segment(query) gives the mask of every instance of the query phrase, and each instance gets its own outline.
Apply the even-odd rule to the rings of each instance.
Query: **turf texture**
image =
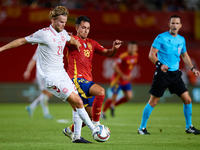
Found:
[[[138,135],[137,130],[140,124],[143,109],[146,104],[144,103],[126,103],[115,108],[115,117],[111,117],[109,109],[106,113],[107,120],[101,120],[101,124],[108,126],[111,132],[110,138],[108,141],[101,143],[94,141],[91,132],[86,126],[82,130],[82,137],[92,142],[91,144],[82,144],[72,143],[69,138],[63,135],[62,129],[72,124],[72,109],[68,103],[50,103],[49,107],[51,114],[55,118],[51,120],[44,119],[40,105],[35,109],[33,118],[29,117],[25,107],[29,103],[0,103],[0,150],[73,150],[71,149],[82,150],[87,150],[91,149],[100,150],[143,150],[200,150],[200,135],[186,134],[185,131],[185,119],[183,113],[183,107],[182,103],[161,103],[157,104],[150,117],[147,125],[147,129],[152,135]],[[200,103],[193,103],[193,107],[192,124],[198,129],[200,129]]]

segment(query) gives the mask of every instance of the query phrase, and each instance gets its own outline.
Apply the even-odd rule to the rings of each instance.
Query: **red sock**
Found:
[[[71,131],[74,132],[74,125],[73,123],[70,127]],[[86,126],[86,125],[83,121],[82,123],[82,127]]]
[[[106,112],[107,109],[109,109],[112,102],[112,100],[111,99],[107,99],[105,102],[103,110],[103,112]]]
[[[124,97],[123,96],[120,100],[115,103],[115,107],[116,106],[120,104],[124,103],[128,101],[128,99]]]
[[[82,127],[85,127],[86,125],[83,121],[82,123]]]
[[[101,108],[104,100],[105,95],[99,95],[95,96],[95,98],[93,102],[92,115],[92,120],[95,121],[99,121],[101,112]]]
[[[70,127],[71,131],[74,132],[74,125],[73,123]]]

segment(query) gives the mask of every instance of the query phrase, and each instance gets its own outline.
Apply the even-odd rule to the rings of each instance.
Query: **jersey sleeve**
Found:
[[[93,42],[95,46],[95,53],[99,54],[100,56],[102,53],[102,52],[105,48],[98,43],[99,42],[94,41]]]
[[[120,54],[116,61],[117,64],[120,64],[124,61],[125,57],[129,54],[127,52],[124,52]]]
[[[186,46],[186,42],[184,38],[184,40],[183,47],[181,53],[185,53],[187,51]]]
[[[66,32],[68,31],[65,31],[66,36],[66,40],[68,43],[71,39],[71,36]]]
[[[138,60],[139,56],[137,52],[135,55],[135,64],[139,63],[138,62]]]
[[[158,49],[158,51],[161,47],[161,46],[162,41],[160,35],[158,35],[155,39],[152,45],[152,47]]]
[[[121,64],[124,57],[123,55],[125,54],[123,53],[121,54],[120,54],[118,58],[116,60],[116,64]]]
[[[28,41],[28,42],[33,44],[40,43],[45,43],[45,40],[44,35],[42,30],[39,30],[34,33],[24,38]]]

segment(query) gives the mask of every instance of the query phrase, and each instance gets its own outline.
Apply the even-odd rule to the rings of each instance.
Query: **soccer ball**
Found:
[[[99,125],[95,127],[92,133],[94,140],[98,141],[99,142],[104,142],[108,140],[110,136],[110,132],[109,128],[104,125]]]

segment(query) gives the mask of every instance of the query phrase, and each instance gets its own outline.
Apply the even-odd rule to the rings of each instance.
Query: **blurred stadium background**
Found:
[[[49,11],[54,7],[58,5],[64,5],[69,9],[70,15],[65,29],[69,32],[76,34],[75,27],[75,18],[81,15],[86,15],[91,18],[91,29],[89,37],[97,41],[105,47],[110,48],[114,39],[119,39],[124,41],[123,45],[117,53],[115,57],[109,58],[95,55],[93,61],[93,74],[94,82],[101,84],[106,89],[109,87],[110,77],[112,73],[111,64],[121,52],[126,50],[126,46],[129,41],[137,41],[139,48],[139,61],[132,73],[133,75],[132,83],[134,95],[132,102],[147,102],[149,97],[148,91],[154,74],[155,67],[148,58],[150,47],[155,37],[160,33],[168,30],[168,22],[171,16],[175,14],[179,15],[182,19],[183,26],[179,33],[186,38],[188,52],[196,68],[200,69],[200,0],[50,0],[0,0],[0,46],[1,46],[17,38],[24,37],[29,35],[41,28],[49,26],[50,22],[48,16]],[[33,72],[30,80],[26,81],[23,78],[23,73],[36,48],[36,45],[27,44],[11,50],[6,51],[0,54],[0,103],[9,102],[28,102],[34,99],[39,93],[35,79],[35,71]],[[194,102],[200,102],[200,79],[195,78],[191,73],[190,69],[188,68],[181,62],[180,67],[183,73],[183,79],[187,85]],[[170,95],[167,90],[160,102],[181,102],[175,95]],[[63,102],[54,97],[50,102]]]

